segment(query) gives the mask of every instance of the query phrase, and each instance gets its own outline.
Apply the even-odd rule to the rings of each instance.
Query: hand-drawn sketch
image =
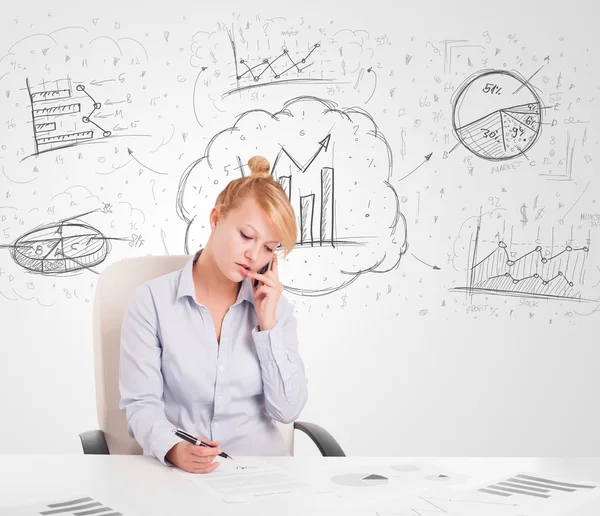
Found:
[[[0,245],[0,248],[9,248],[14,261],[29,272],[48,275],[57,275],[77,273],[84,270],[94,272],[93,268],[105,260],[111,249],[111,240],[130,240],[126,238],[107,237],[98,230],[81,219],[93,212],[88,212],[55,222],[39,226],[28,231],[22,235],[10,246]]]
[[[587,258],[591,242],[589,235],[583,245],[568,243],[563,244],[554,241],[554,230],[549,243],[545,243],[538,237],[535,242],[528,244],[514,241],[513,234],[515,227],[509,229],[510,236],[507,240],[500,232],[496,232],[496,240],[482,237],[482,230],[489,236],[490,232],[482,222],[483,218],[494,220],[489,212],[476,218],[467,220],[461,230],[473,230],[469,238],[467,276],[467,285],[449,289],[453,291],[463,291],[470,295],[481,294],[570,301],[588,301],[582,291],[586,284]],[[465,244],[463,241],[459,252],[462,256]],[[467,237],[461,235],[457,240]]]
[[[82,94],[78,97],[74,95],[71,79],[56,80],[50,87],[45,80],[40,85],[43,89],[32,89],[28,79],[26,81],[32,115],[32,122],[34,141],[34,151],[30,156],[77,145],[80,142],[93,139],[99,136],[106,138],[111,135],[111,131],[104,129],[96,122],[92,118],[95,112],[101,108],[102,104],[96,101],[88,92],[83,84],[79,84],[74,88],[78,92],[83,92],[92,103],[92,110],[82,117]],[[78,121],[95,126],[101,132],[96,134],[93,129],[80,131],[77,124]]]
[[[460,143],[477,156],[484,159],[494,161],[508,160],[524,154],[534,145],[540,135],[543,109],[542,101],[527,80],[520,78],[517,73],[500,70],[483,70],[468,78],[456,91],[452,106],[453,114],[453,130]]]
[[[393,173],[393,161],[390,146],[369,113],[359,108],[338,108],[335,103],[314,97],[300,97],[287,101],[280,111],[272,114],[263,110],[252,110],[241,114],[232,126],[217,133],[206,148],[205,155],[191,164],[182,175],[177,196],[177,212],[187,225],[185,247],[186,254],[202,246],[208,235],[208,215],[217,194],[231,179],[245,175],[247,160],[256,153],[266,156],[272,164],[272,173],[288,194],[298,219],[298,249],[288,257],[289,267],[283,266],[281,271],[293,271],[283,279],[288,292],[306,296],[316,296],[330,293],[349,285],[361,275],[370,272],[384,273],[396,268],[408,248],[406,222],[399,208],[398,194],[390,183]]]
[[[373,96],[377,85],[376,74],[373,69],[376,64],[376,46],[392,45],[387,37],[381,41],[375,41],[367,31],[336,27],[332,22],[326,25],[306,23],[304,18],[295,19],[282,17],[268,18],[256,17],[244,19],[238,12],[229,23],[219,23],[215,31],[199,31],[192,35],[190,64],[199,69],[194,87],[193,102],[196,118],[199,124],[213,111],[223,111],[225,100],[232,99],[259,102],[264,96],[262,92],[283,88],[286,98],[312,93],[319,97],[340,95],[344,92],[360,93],[360,98],[366,100]]]

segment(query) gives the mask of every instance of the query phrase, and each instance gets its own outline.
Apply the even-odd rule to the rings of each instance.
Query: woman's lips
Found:
[[[242,265],[238,263],[236,263],[240,272],[245,276],[247,276],[249,269],[246,268]]]

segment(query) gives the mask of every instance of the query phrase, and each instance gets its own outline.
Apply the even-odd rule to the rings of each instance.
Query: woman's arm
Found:
[[[166,453],[180,441],[173,433],[174,425],[166,418],[163,400],[163,377],[161,371],[162,348],[158,336],[158,316],[150,288],[146,283],[137,288],[128,304],[123,320],[121,332],[120,363],[119,385],[121,394],[120,409],[125,411],[129,434],[137,440],[146,454],[153,455],[166,465],[171,465],[165,459]]]
[[[251,330],[261,367],[266,412],[272,418],[282,423],[289,423],[295,421],[306,404],[308,392],[304,365],[298,351],[297,322],[293,312],[293,305],[282,296],[277,311],[277,323],[272,329],[265,331],[260,331],[258,327]]]

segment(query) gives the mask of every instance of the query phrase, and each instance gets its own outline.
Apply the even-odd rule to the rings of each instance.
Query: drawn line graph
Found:
[[[297,61],[292,58],[288,49],[284,48],[281,54],[272,59],[265,58],[259,63],[251,67],[245,59],[240,59],[239,64],[245,71],[241,72],[236,61],[236,79],[240,80],[249,75],[254,82],[258,82],[264,74],[270,72],[274,79],[279,79],[284,76],[290,71],[294,70],[300,73],[305,69],[311,66],[313,63],[306,64],[307,60],[316,49],[320,47],[320,43],[316,43],[310,49],[304,57]],[[288,67],[281,70],[274,69],[274,65],[281,60],[279,65],[283,64]],[[287,66],[290,62],[292,64]],[[300,65],[306,65],[301,67]]]
[[[471,248],[469,260],[467,286],[450,289],[456,291],[465,291],[471,294],[478,293],[513,296],[584,301],[580,289],[584,284],[585,273],[590,241],[586,245],[578,247],[570,245],[557,246],[561,249],[557,252],[554,242],[551,246],[533,245],[525,253],[517,253],[509,249],[509,245],[497,235],[498,240],[494,249],[481,259],[477,257],[480,250],[480,228],[478,224]]]

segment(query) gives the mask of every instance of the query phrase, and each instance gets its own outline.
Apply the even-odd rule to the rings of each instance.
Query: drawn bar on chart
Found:
[[[76,141],[76,142],[84,140],[92,139],[94,132],[92,131],[86,131],[82,132],[72,133],[50,137],[42,138],[38,138],[38,144],[49,144],[59,142]]]
[[[300,197],[300,239],[301,237],[300,243],[303,244],[309,241],[311,246],[314,244],[312,225],[313,227],[314,206],[315,194],[311,194]]]
[[[79,102],[74,104],[70,104],[52,107],[43,108],[39,109],[34,109],[33,114],[34,118],[50,116],[57,116],[78,113],[81,111],[81,105]]]
[[[71,97],[71,91],[68,89],[58,89],[60,90],[47,91],[43,91],[31,93],[31,98],[33,103],[38,102],[48,101],[55,100],[66,99]]]
[[[85,516],[83,515],[106,516],[122,516],[122,514],[88,497],[84,497],[68,501],[48,504],[44,508],[49,509],[40,511],[38,514],[42,516],[56,515],[57,514],[64,515]]]
[[[321,170],[321,213],[320,236],[320,242],[321,246],[325,242],[333,243],[334,213],[334,169],[329,167],[323,167]]]
[[[479,491],[505,497],[514,494],[519,494],[541,498],[551,498],[553,490],[561,492],[575,492],[580,489],[594,489],[598,486],[592,485],[586,485],[561,482],[533,476],[519,474],[504,481],[498,482],[485,488],[480,488]]]
[[[287,176],[282,176],[279,178],[279,182],[281,186],[285,192],[287,196],[291,203],[292,198],[291,197],[292,188],[291,190],[292,176],[291,175]]]
[[[35,131],[38,132],[48,132],[56,130],[56,125],[53,121],[49,123],[43,123],[35,124]]]

